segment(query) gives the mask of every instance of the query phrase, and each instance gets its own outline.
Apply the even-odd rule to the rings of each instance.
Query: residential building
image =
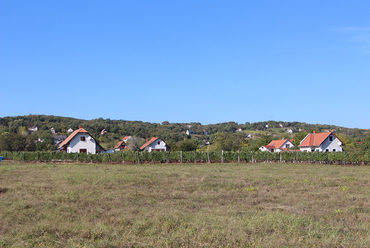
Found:
[[[101,147],[96,139],[91,135],[81,126],[80,127],[80,128],[72,133],[59,145],[58,150],[62,150],[68,153],[92,153],[90,154],[104,153],[105,149]]]
[[[192,130],[187,130],[186,133],[188,135],[195,135],[195,132]]]
[[[123,141],[119,141],[114,148],[114,151],[123,151],[127,149],[127,147],[126,143],[122,140]]]
[[[301,142],[299,146],[301,151],[305,151],[310,152],[314,151],[327,152],[339,152],[343,151],[343,147],[342,149],[343,144],[341,140],[335,135],[333,131],[329,132],[319,133],[315,132],[307,135]]]
[[[122,139],[127,145],[127,141],[131,139],[131,136],[126,136]]]
[[[281,139],[283,140],[275,140],[271,141],[268,145],[260,147],[259,150],[263,151],[276,152],[280,152],[285,151],[294,146],[290,140],[286,139]]]
[[[144,145],[140,147],[141,150],[150,152],[153,151],[166,151],[167,149],[167,144],[159,138],[157,137],[152,137],[149,141],[147,138],[147,142]]]

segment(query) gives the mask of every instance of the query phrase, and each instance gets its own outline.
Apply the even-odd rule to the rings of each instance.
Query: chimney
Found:
[[[148,137],[147,139],[147,143],[149,141]]]
[[[79,128],[82,128],[82,125],[79,125]]]
[[[312,132],[315,134],[318,132],[316,131]]]

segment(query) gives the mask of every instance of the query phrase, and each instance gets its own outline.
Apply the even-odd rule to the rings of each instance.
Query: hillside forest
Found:
[[[335,130],[335,133],[343,143],[346,151],[370,150],[370,131],[367,129],[349,128],[332,125],[310,124],[298,122],[270,121],[240,124],[235,122],[231,122],[203,125],[197,122],[185,123],[171,123],[167,121],[160,123],[153,123],[138,121],[102,119],[87,120],[65,117],[41,115],[29,115],[25,116],[5,117],[0,118],[0,151],[53,151],[57,149],[55,141],[55,136],[69,136],[68,129],[76,130],[81,126],[85,129],[106,149],[111,149],[125,136],[136,137],[133,139],[139,143],[135,146],[128,146],[133,150],[139,147],[152,137],[159,137],[166,142],[169,150],[176,151],[206,150],[215,151],[244,151],[255,151],[263,145],[267,145],[271,140],[284,139],[293,139],[294,149],[298,149],[299,142],[309,133],[314,131],[323,132]],[[190,135],[186,134],[188,130],[194,131]],[[37,127],[37,131],[31,131],[33,127]]]

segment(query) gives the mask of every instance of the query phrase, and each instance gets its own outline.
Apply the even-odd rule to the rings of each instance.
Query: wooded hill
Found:
[[[25,116],[6,117],[0,118],[0,134],[7,133],[21,134],[30,138],[35,139],[41,138],[50,140],[51,134],[50,129],[53,128],[57,134],[68,136],[67,130],[70,128],[75,130],[82,126],[92,135],[106,148],[111,148],[120,140],[125,136],[136,136],[145,139],[155,136],[160,137],[173,149],[179,148],[185,140],[192,140],[194,145],[198,148],[202,147],[205,140],[210,142],[212,148],[218,149],[214,145],[219,141],[222,133],[224,138],[231,137],[231,141],[236,139],[242,140],[235,146],[231,146],[225,150],[232,150],[239,149],[243,146],[255,149],[260,145],[272,139],[289,138],[294,138],[298,133],[305,134],[314,131],[322,132],[327,131],[336,130],[336,134],[340,136],[344,143],[348,146],[356,149],[358,142],[365,141],[370,134],[369,130],[355,128],[355,129],[342,127],[334,125],[310,124],[298,122],[270,121],[239,124],[235,122],[229,122],[205,125],[196,122],[188,123],[170,123],[167,121],[160,123],[153,123],[138,121],[104,119],[100,118],[91,120],[84,120],[67,117],[40,115],[29,115]],[[28,129],[37,126],[38,132],[30,132]],[[193,130],[196,135],[187,135],[186,130]],[[104,128],[107,133],[101,136],[101,132]],[[290,128],[294,132],[291,134],[287,133]],[[249,133],[252,138],[246,138]],[[197,135],[198,140],[194,139]]]

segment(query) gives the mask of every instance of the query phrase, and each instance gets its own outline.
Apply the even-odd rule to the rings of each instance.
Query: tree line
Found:
[[[205,125],[197,122],[185,123],[171,123],[167,121],[160,123],[152,123],[139,121],[115,120],[99,118],[92,120],[85,120],[66,117],[39,115],[30,115],[26,116],[4,117],[0,118],[0,151],[43,151],[56,149],[50,129],[54,129],[56,134],[68,136],[67,130],[70,128],[76,130],[81,125],[106,148],[111,148],[125,136],[132,136],[138,139],[135,150],[145,142],[148,137],[159,137],[166,142],[169,148],[174,151],[190,151],[194,150],[229,151],[245,150],[256,151],[260,146],[268,144],[271,140],[284,138],[293,139],[293,143],[297,147],[299,143],[306,135],[314,130],[320,132],[335,129],[337,136],[344,142],[346,150],[363,150],[369,149],[370,131],[362,129],[353,129],[331,125],[316,125],[298,122],[271,121],[239,124],[235,122],[229,122]],[[35,133],[28,130],[35,125],[39,130]],[[193,130],[196,135],[186,135],[186,130]],[[104,128],[108,134],[100,135]],[[286,130],[292,130],[294,134],[288,134]]]

